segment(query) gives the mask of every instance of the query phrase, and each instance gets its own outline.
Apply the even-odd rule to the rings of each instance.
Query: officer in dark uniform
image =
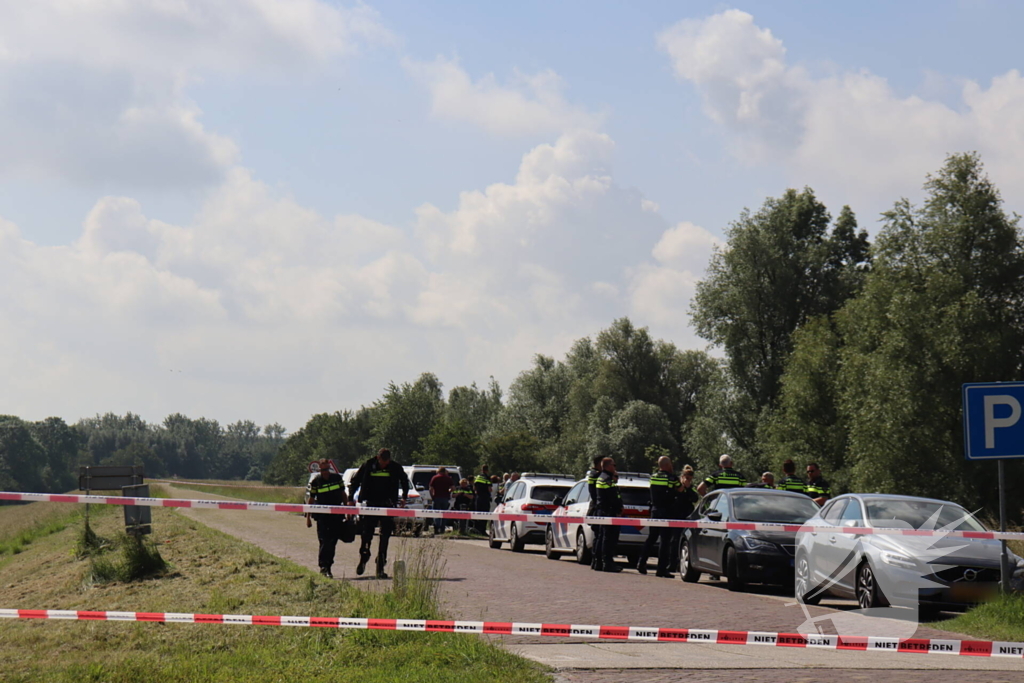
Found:
[[[483,465],[480,472],[475,478],[473,483],[474,493],[474,510],[480,512],[490,512],[492,484],[489,473],[489,469],[487,465]],[[476,529],[482,534],[486,534],[487,520],[476,520],[475,525]]]
[[[391,452],[386,448],[381,448],[376,456],[365,462],[354,475],[350,484],[350,497],[354,497],[355,489],[359,490],[359,500],[362,505],[372,507],[387,507],[404,506],[407,501],[410,484],[404,469],[397,463],[391,460]],[[370,558],[372,541],[376,525],[380,524],[380,536],[376,561],[376,577],[380,579],[389,578],[384,570],[386,564],[389,540],[395,529],[393,517],[362,515],[360,560],[355,573],[362,575]]]
[[[823,477],[820,468],[817,463],[807,463],[806,470],[808,478],[808,483],[805,489],[805,494],[812,498],[820,507],[832,497],[832,492],[830,486]]]
[[[602,471],[596,483],[597,497],[596,512],[598,516],[607,517],[618,517],[622,515],[623,505],[621,493],[617,484],[617,474],[614,459],[605,457],[602,461]],[[595,547],[595,553],[600,553],[601,571],[608,572],[621,572],[622,568],[615,564],[614,559],[617,548],[620,530],[618,526],[604,524],[599,547]]]
[[[594,516],[597,502],[597,490],[596,485],[601,473],[601,463],[605,456],[596,456],[592,462],[592,468],[586,472],[586,477],[587,487],[589,495],[589,502],[586,516]],[[594,544],[591,555],[591,568],[595,570],[601,570],[601,561],[596,549],[598,547],[599,537],[603,529],[603,525],[590,525]]]
[[[693,485],[695,470],[689,465],[685,465],[679,478],[680,485],[673,500],[673,508],[672,519],[684,520],[689,518],[696,508],[700,500],[700,496]],[[673,535],[670,541],[670,546],[674,549],[671,566],[673,571],[679,571],[679,559],[680,539],[684,532],[680,529],[673,529]]]
[[[671,459],[666,456],[661,456],[658,461],[658,470],[650,476],[650,519],[673,519],[674,501],[680,482],[673,470]],[[672,528],[651,526],[648,529],[648,534],[636,567],[640,574],[647,575],[647,562],[656,545],[660,540],[656,576],[670,578]]]
[[[722,454],[719,460],[720,469],[700,483],[697,489],[698,493],[702,496],[713,490],[745,487],[746,483],[745,478],[737,471],[732,468],[733,461],[730,455]]]
[[[780,490],[801,493],[805,493],[806,485],[803,480],[795,475],[796,468],[795,464],[791,459],[787,459],[783,464],[783,470],[784,476],[777,488]]]
[[[312,526],[311,515],[316,522],[319,545],[318,562],[320,573],[329,578],[333,578],[331,571],[335,556],[336,548],[345,516],[326,513],[314,513],[306,516],[307,527]],[[308,503],[318,505],[343,505],[347,503],[342,476],[330,470],[330,461],[326,459],[318,460],[319,474],[311,480],[308,486]]]

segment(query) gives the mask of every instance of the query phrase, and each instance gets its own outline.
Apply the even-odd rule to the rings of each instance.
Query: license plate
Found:
[[[994,598],[998,591],[994,585],[988,584],[955,583],[950,588],[950,595],[951,599],[957,602],[982,602]]]

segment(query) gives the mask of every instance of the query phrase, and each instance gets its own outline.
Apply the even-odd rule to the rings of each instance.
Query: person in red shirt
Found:
[[[432,477],[429,483],[429,490],[432,502],[432,509],[437,510],[448,510],[450,507],[450,501],[453,479],[449,476],[445,467],[439,467],[436,474]],[[444,518],[438,517],[434,519],[434,529],[435,535],[441,535],[444,531]]]

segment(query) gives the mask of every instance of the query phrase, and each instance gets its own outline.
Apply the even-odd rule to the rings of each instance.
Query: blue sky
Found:
[[[98,412],[133,410],[154,421],[175,410],[229,421],[249,418],[298,428],[311,413],[356,406],[377,397],[386,384],[434,370],[449,387],[494,376],[506,387],[537,351],[561,356],[574,338],[594,333],[622,314],[687,348],[704,347],[688,326],[687,304],[714,244],[738,213],[792,186],[811,185],[834,212],[849,202],[866,228],[899,196],[918,197],[922,180],[950,152],[978,149],[1012,209],[1023,210],[1024,83],[1017,31],[1024,7],[1010,2],[828,3],[449,3],[385,2],[362,5],[305,0],[234,0],[220,5],[42,1],[0,7],[0,184],[0,323],[0,369],[10,380],[0,411],[35,419],[55,414],[72,420]]]

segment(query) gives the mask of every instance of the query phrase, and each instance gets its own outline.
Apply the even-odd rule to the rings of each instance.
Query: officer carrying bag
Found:
[[[344,543],[353,543],[356,537],[356,524],[354,518],[346,514],[343,518],[339,528],[339,539]]]

